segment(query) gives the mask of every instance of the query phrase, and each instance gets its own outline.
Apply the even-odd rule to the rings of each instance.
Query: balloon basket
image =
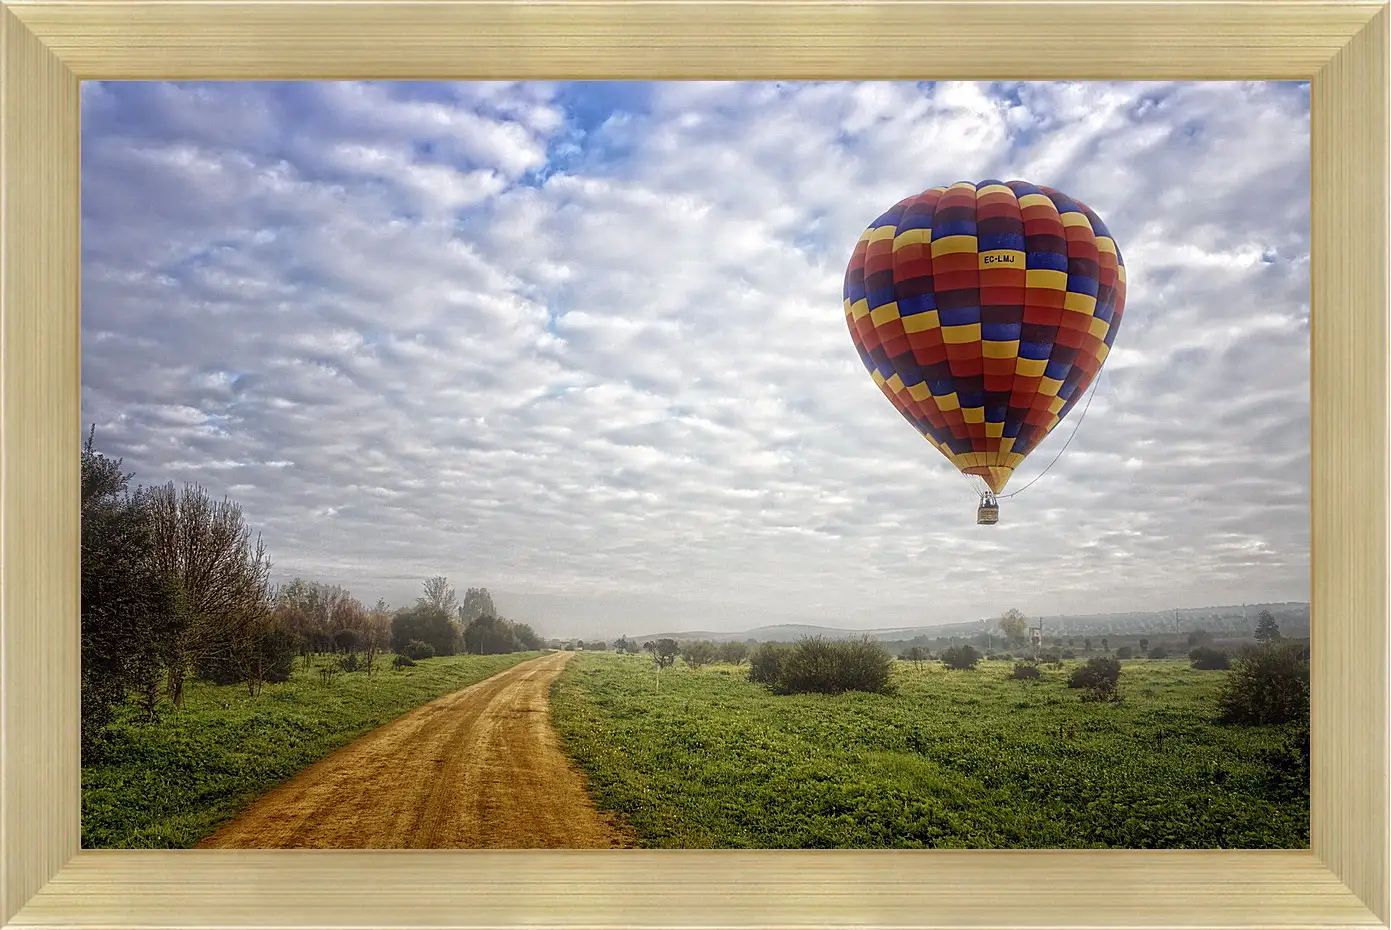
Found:
[[[982,495],[981,501],[978,507],[977,520],[977,525],[993,525],[999,522],[999,509],[998,502],[993,495]]]

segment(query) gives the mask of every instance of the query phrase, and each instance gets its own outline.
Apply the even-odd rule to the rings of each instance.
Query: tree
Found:
[[[620,636],[614,643],[614,651],[620,654],[624,654],[638,651],[637,646],[625,635]]]
[[[928,657],[927,651],[920,646],[914,645],[900,654],[899,658],[903,660],[913,662],[915,666],[920,669],[922,664]]]
[[[1148,638],[1142,637],[1139,641],[1139,650],[1143,653],[1148,652],[1149,648],[1149,642]]]
[[[436,655],[447,656],[456,654],[458,650],[458,632],[449,614],[427,603],[418,603],[413,607],[400,610],[392,617],[391,630],[391,647],[394,652],[403,655],[408,642],[419,641],[430,645]]]
[[[659,670],[673,665],[680,652],[680,647],[676,640],[668,638],[662,638],[654,642],[652,653]]]
[[[1028,619],[1019,609],[1011,608],[1002,615],[998,622],[999,627],[1008,642],[1012,644],[1020,644],[1024,642],[1026,634]]]
[[[468,624],[463,634],[465,651],[471,654],[486,655],[502,654],[520,651],[520,643],[515,631],[510,623],[504,619],[484,614]]]
[[[1109,652],[1109,641],[1107,637],[1103,637],[1101,640],[1102,648],[1104,652]]]
[[[268,580],[271,565],[259,536],[253,542],[239,505],[229,500],[213,501],[199,485],[187,485],[180,491],[172,484],[139,490],[136,496],[151,518],[154,561],[161,576],[176,590],[175,627],[167,657],[167,692],[174,705],[181,705],[185,679],[189,673],[223,676],[232,664],[249,667],[274,604]]]
[[[459,616],[462,623],[466,625],[476,619],[483,616],[492,616],[496,617],[498,613],[488,589],[480,587],[471,587],[466,590],[463,601],[459,608]]]
[[[527,651],[536,651],[545,648],[544,639],[527,623],[514,623],[513,632],[521,649]]]
[[[1084,651],[1089,653],[1092,649],[1092,639],[1088,637],[1084,639]]]
[[[682,643],[680,654],[685,663],[693,669],[697,669],[716,660],[718,656],[718,648],[716,644],[705,640]]]
[[[1272,613],[1268,610],[1264,609],[1258,613],[1258,622],[1254,634],[1256,640],[1263,643],[1272,642],[1281,638],[1279,628]]]
[[[1204,629],[1200,628],[1189,633],[1187,637],[1187,643],[1190,647],[1211,644],[1212,638],[1210,633]]]
[[[743,641],[731,641],[719,645],[719,659],[723,662],[734,665],[742,664],[747,659],[749,652],[749,646]]]
[[[82,754],[89,762],[100,750],[101,735],[116,709],[133,689],[146,688],[152,698],[146,714],[153,715],[157,706],[159,675],[166,662],[174,628],[176,590],[158,570],[153,554],[153,538],[149,516],[129,493],[128,482],[133,475],[122,472],[120,459],[109,459],[94,450],[94,427],[82,449],[80,514],[81,530],[81,662],[80,693]]]
[[[457,609],[456,593],[445,576],[433,576],[424,582],[424,595],[417,599],[417,604],[429,606],[450,616],[454,615]]]

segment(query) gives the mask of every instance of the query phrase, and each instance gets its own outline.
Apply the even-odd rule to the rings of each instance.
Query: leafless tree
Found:
[[[248,637],[265,622],[272,608],[268,578],[271,565],[259,536],[253,541],[238,504],[227,499],[214,502],[203,488],[191,484],[178,491],[172,483],[163,486],[141,489],[139,493],[151,517],[154,541],[154,556],[158,571],[175,586],[177,623],[168,661],[167,694],[175,706],[181,704],[186,677],[200,666],[237,661],[235,651],[244,647]]]

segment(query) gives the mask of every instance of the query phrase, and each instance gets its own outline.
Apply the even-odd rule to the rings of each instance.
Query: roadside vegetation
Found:
[[[532,627],[499,616],[487,588],[468,588],[461,601],[445,576],[429,577],[414,604],[396,609],[380,599],[370,608],[342,587],[298,578],[273,586],[270,558],[236,503],[196,485],[133,486],[121,463],[96,451],[94,432],[83,446],[81,469],[81,742],[83,765],[83,844],[89,847],[187,846],[245,802],[357,735],[436,697],[486,678],[546,648]]]
[[[1192,660],[1120,660],[1110,657],[1042,662],[950,655],[957,667],[919,657],[892,662],[887,693],[847,689],[837,693],[786,693],[779,669],[803,645],[759,644],[746,665],[674,663],[660,671],[642,656],[585,653],[569,664],[553,689],[553,715],[566,746],[588,774],[598,805],[621,814],[651,847],[834,848],[976,847],[981,848],[1302,848],[1308,845],[1307,654],[1294,645],[1252,645],[1231,672],[1194,669]]]

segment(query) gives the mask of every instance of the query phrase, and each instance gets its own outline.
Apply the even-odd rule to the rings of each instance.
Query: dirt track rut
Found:
[[[558,653],[527,661],[475,685],[433,701],[369,733],[313,765],[254,802],[244,813],[200,843],[200,848],[613,848],[633,845],[626,831],[597,811],[585,789],[584,780],[565,755],[550,721],[548,687],[573,654]]]

